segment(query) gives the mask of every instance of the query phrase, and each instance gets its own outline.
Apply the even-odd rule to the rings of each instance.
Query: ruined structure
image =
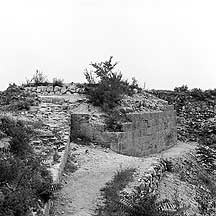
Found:
[[[114,151],[123,154],[134,156],[147,156],[147,155],[160,152],[176,144],[177,140],[176,121],[176,114],[172,105],[166,105],[162,109],[146,111],[127,112],[127,120],[129,121],[122,123],[122,132],[110,132],[106,130],[106,125],[101,122],[96,122],[91,120],[91,113],[85,112],[77,112],[71,109],[71,138],[84,137],[92,141],[103,145],[110,148]],[[83,92],[81,88],[79,88],[74,84],[66,86],[58,87],[58,96],[63,102],[65,98],[60,96],[63,95],[70,97],[70,94],[79,93]],[[50,87],[30,87],[26,90],[43,95],[48,98],[53,95],[56,95],[57,88],[55,86],[54,91],[50,91]]]
[[[145,112],[139,113],[130,113],[126,115],[130,121],[122,124],[123,132],[111,132],[105,131],[105,125],[103,124],[91,123],[89,114],[71,113],[71,136],[76,137],[85,137],[91,140],[104,145],[119,153],[134,156],[145,156],[153,153],[157,153],[170,147],[176,144],[177,140],[176,123],[176,114],[171,105],[164,111]]]

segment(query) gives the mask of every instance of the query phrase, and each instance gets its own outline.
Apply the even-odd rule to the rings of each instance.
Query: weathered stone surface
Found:
[[[162,151],[176,144],[177,140],[176,121],[176,116],[175,111],[170,106],[167,110],[163,111],[147,112],[143,112],[131,113],[127,115],[131,122],[123,123],[123,132],[108,132],[104,131],[104,126],[100,130],[93,124],[89,122],[90,115],[86,114],[74,113],[71,116],[71,136],[76,137],[83,136],[109,147],[113,150],[119,153],[128,155],[137,156],[144,156]]]

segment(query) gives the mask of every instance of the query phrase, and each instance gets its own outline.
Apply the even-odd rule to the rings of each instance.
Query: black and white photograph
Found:
[[[211,0],[53,0],[0,0],[0,216],[216,216],[216,26],[216,1]]]

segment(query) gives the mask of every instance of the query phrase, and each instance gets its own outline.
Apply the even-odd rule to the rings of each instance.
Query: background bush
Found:
[[[30,106],[32,106],[38,104],[39,101],[37,96],[30,93],[28,93],[21,87],[19,87],[15,84],[10,84],[8,88],[5,91],[1,92],[0,93],[0,110],[13,111],[25,110],[29,110]]]
[[[89,97],[90,101],[93,105],[102,107],[103,110],[107,112],[111,110],[118,105],[123,95],[128,94],[126,95],[131,95],[134,93],[134,89],[141,90],[138,86],[137,82],[134,78],[132,84],[128,84],[130,83],[126,80],[123,80],[122,74],[119,72],[113,72],[113,70],[117,64],[117,62],[113,63],[112,62],[112,57],[109,57],[111,58],[107,61],[99,63],[93,63],[89,64],[95,69],[91,71],[86,70],[84,74],[85,74],[86,80],[88,81],[88,85],[86,87],[85,92]]]

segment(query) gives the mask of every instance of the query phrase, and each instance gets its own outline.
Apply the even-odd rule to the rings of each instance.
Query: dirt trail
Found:
[[[77,149],[71,153],[76,157],[79,169],[73,173],[69,173],[68,175],[64,175],[63,180],[63,188],[58,195],[58,197],[54,205],[53,216],[90,216],[94,215],[94,210],[101,199],[100,194],[100,190],[107,182],[111,180],[117,170],[123,169],[129,167],[148,169],[152,164],[156,162],[158,157],[176,157],[185,152],[190,150],[194,148],[195,144],[184,143],[180,143],[168,150],[148,157],[139,158],[130,156],[121,155],[114,152],[110,150],[99,147],[89,146],[84,146],[78,145],[71,143],[71,149]]]

